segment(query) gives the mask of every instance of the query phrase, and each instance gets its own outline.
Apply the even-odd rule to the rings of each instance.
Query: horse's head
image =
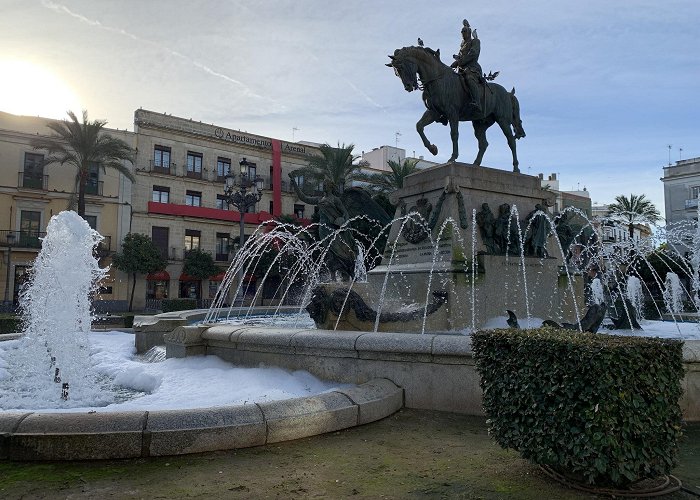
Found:
[[[386,66],[394,68],[395,73],[401,80],[406,91],[410,92],[418,88],[417,64],[414,58],[407,56],[405,49],[396,49],[393,55],[387,56],[391,59],[391,63],[387,63]]]

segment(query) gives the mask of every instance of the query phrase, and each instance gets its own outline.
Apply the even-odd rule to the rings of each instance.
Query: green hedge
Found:
[[[162,299],[162,308],[163,312],[170,312],[175,311],[197,309],[197,301],[194,299],[177,298],[179,299]]]
[[[641,479],[667,474],[676,465],[682,417],[679,402],[682,391],[680,382],[684,375],[681,341],[581,333],[564,330],[542,328],[537,330],[500,330],[476,332],[472,336],[476,367],[480,374],[484,408],[488,417],[489,432],[501,447],[517,450],[525,458],[600,486],[623,486]]]
[[[8,315],[0,317],[0,334],[4,334],[20,332],[22,329],[22,322],[21,317]]]

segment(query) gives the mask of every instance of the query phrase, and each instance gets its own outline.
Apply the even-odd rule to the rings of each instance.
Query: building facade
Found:
[[[237,247],[240,236],[240,214],[234,206],[229,206],[224,195],[225,174],[238,172],[240,162],[244,160],[249,164],[249,176],[263,178],[262,199],[244,215],[245,236],[252,234],[259,224],[284,214],[308,221],[315,209],[298,200],[289,182],[290,172],[308,165],[308,155],[317,154],[317,149],[310,145],[287,142],[141,109],[135,112],[135,131],[137,158],[135,167],[136,181],[134,185],[129,226],[131,232],[148,235],[167,259],[168,265],[163,271],[137,280],[134,303],[134,309],[157,308],[157,301],[166,298],[195,298],[205,303],[213,297],[224,275],[217,274],[200,283],[182,272],[186,251],[197,248],[211,254],[222,269],[227,267]],[[254,292],[254,283],[247,290]]]
[[[240,215],[236,208],[227,204],[224,194],[225,174],[237,172],[243,159],[250,165],[249,175],[263,179],[262,198],[244,216],[245,236],[250,235],[263,222],[282,215],[293,215],[306,224],[315,209],[298,200],[289,182],[289,175],[293,170],[307,166],[309,155],[319,153],[313,145],[292,143],[140,109],[135,112],[134,132],[105,129],[106,133],[123,140],[136,150],[134,164],[124,163],[135,175],[134,184],[114,169],[103,170],[97,164],[90,174],[86,198],[86,220],[106,238],[99,248],[103,266],[110,265],[112,253],[120,251],[123,238],[130,232],[145,234],[151,238],[167,260],[166,269],[148,276],[138,276],[134,296],[134,310],[147,308],[147,302],[167,298],[188,297],[206,300],[212,297],[223,275],[219,273],[200,283],[181,273],[186,251],[196,248],[209,252],[222,270],[227,268],[239,242]],[[16,303],[21,285],[41,246],[41,240],[52,215],[68,208],[69,199],[75,190],[75,169],[69,166],[54,165],[40,166],[47,152],[31,147],[31,140],[39,135],[50,135],[46,118],[18,116],[0,112],[0,250],[3,255],[0,278],[0,293],[7,297],[5,309]],[[104,309],[120,310],[127,306],[133,278],[112,268],[102,284],[99,298]]]
[[[700,194],[700,158],[685,159],[663,168],[664,174],[661,180],[664,186],[664,199],[666,224],[670,226],[689,221],[697,221],[698,215],[698,198]]]
[[[41,246],[41,241],[51,216],[67,209],[71,195],[75,190],[77,169],[68,165],[53,164],[42,166],[47,151],[35,150],[31,145],[31,141],[39,136],[49,136],[52,132],[46,125],[53,120],[37,117],[26,117],[0,112],[0,249],[3,253],[0,283],[5,310],[17,305],[20,288]],[[86,190],[86,221],[105,237],[98,251],[104,267],[109,265],[111,255],[119,246],[128,229],[124,224],[128,217],[132,183],[113,168],[104,170],[98,165],[94,165],[90,172]],[[106,279],[102,282],[101,299],[107,302],[118,301],[124,297],[126,288],[112,269]],[[135,143],[135,135],[130,131],[106,130],[110,135],[123,140],[133,147]],[[132,168],[126,161],[125,166]]]

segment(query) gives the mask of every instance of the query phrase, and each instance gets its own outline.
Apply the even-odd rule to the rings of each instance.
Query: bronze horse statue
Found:
[[[472,121],[479,148],[474,165],[480,165],[488,143],[486,139],[486,130],[495,123],[499,125],[505,136],[512,153],[514,172],[519,172],[515,140],[525,136],[520,117],[519,103],[515,95],[515,88],[510,92],[500,85],[490,82],[480,86],[480,95],[476,97],[483,107],[480,112],[470,105],[471,99],[461,81],[462,77],[440,61],[439,52],[428,48],[411,46],[398,49],[390,56],[391,62],[385,65],[394,68],[396,75],[400,77],[406,91],[410,92],[416,89],[423,90],[423,100],[427,110],[416,124],[416,128],[426,148],[435,156],[438,152],[437,147],[429,142],[424,133],[425,126],[438,121],[446,126],[449,122],[453,151],[448,162],[454,162],[458,156],[459,121]]]

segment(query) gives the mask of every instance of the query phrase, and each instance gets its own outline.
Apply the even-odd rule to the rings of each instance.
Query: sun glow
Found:
[[[66,118],[66,111],[71,110],[79,114],[82,108],[80,100],[70,86],[46,69],[27,61],[0,59],[0,111],[19,115],[36,116],[51,118]]]

